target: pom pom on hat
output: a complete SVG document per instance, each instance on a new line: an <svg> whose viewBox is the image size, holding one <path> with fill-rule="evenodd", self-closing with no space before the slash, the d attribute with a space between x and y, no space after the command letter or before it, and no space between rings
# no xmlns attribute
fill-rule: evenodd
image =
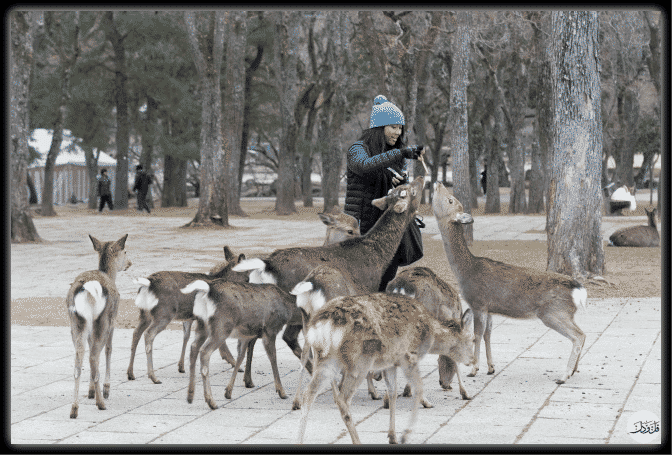
<svg viewBox="0 0 672 455"><path fill-rule="evenodd" d="M405 122L403 114L399 108L392 103L388 101L386 97L382 95L379 95L375 97L370 119L370 124L369 128L398 124L401 125L405 125Z"/></svg>

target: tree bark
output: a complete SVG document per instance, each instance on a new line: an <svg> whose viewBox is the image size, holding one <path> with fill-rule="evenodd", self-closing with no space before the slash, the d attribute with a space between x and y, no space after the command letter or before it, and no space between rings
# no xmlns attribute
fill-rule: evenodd
<svg viewBox="0 0 672 455"><path fill-rule="evenodd" d="M31 70L33 65L33 37L36 26L36 12L14 10L9 13L10 37L10 78L12 82L9 89L10 101L9 117L10 126L10 238L12 243L37 242L41 241L30 215L28 200L28 188L26 182L29 152L28 145L28 139L30 127L29 116L29 87Z"/></svg>
<svg viewBox="0 0 672 455"><path fill-rule="evenodd" d="M456 198L461 202L466 213L471 213L471 189L469 173L468 108L467 102L468 68L470 39L469 32L471 13L460 10L457 14L457 24L456 38L453 45L453 59L451 75L450 111L449 117L452 127L451 142L453 181L453 192ZM471 244L473 240L473 225L466 225L464 232L467 243Z"/></svg>
<svg viewBox="0 0 672 455"><path fill-rule="evenodd" d="M381 94L390 100L390 88L388 67L389 63L384 53L382 44L376 32L373 22L372 13L369 11L359 11L358 15L364 47L371 52L372 73L371 77L376 89L377 94Z"/></svg>
<svg viewBox="0 0 672 455"><path fill-rule="evenodd" d="M297 63L297 50L292 41L298 39L299 28L298 24L299 18L297 12L281 11L273 13L275 26L274 53L274 61L276 76L275 81L280 100L281 133L280 148L278 155L278 185L276 199L275 210L278 215L288 215L297 212L294 202L295 192L295 161L296 143L298 135L298 125L294 113L294 109L296 97Z"/></svg>
<svg viewBox="0 0 672 455"><path fill-rule="evenodd" d="M228 226L228 216L226 187L222 178L225 168L221 131L222 121L220 79L225 32L224 11L212 12L185 12L185 21L190 45L199 77L202 102L202 109L200 143L201 156L199 170L200 175L199 188L199 207L193 220L185 226Z"/></svg>
<svg viewBox="0 0 672 455"><path fill-rule="evenodd" d="M83 143L82 147L84 151L88 178L89 180L89 190L88 192L89 198L87 206L88 209L97 209L98 205L97 183L98 167L98 156L94 156L94 151L92 146Z"/></svg>
<svg viewBox="0 0 672 455"><path fill-rule="evenodd" d="M486 197L485 214L496 213L500 213L501 208L500 205L499 180L501 156L499 119L497 117L497 112L492 123L490 115L484 123L484 137L490 138L489 142L486 146L488 151L487 157L486 180Z"/></svg>
<svg viewBox="0 0 672 455"><path fill-rule="evenodd" d="M114 94L116 109L116 130L115 134L116 156L117 163L115 179L115 190L114 201L115 209L128 209L128 172L129 168L128 155L130 129L129 125L127 82L127 72L125 54L124 38L117 28L114 18L115 12L109 11L104 13L105 34L112 46L114 54L113 58L115 71L114 86Z"/></svg>
<svg viewBox="0 0 672 455"><path fill-rule="evenodd" d="M161 197L161 207L187 207L186 188L187 160L176 156L166 155L164 157L163 186L163 191Z"/></svg>
<svg viewBox="0 0 672 455"><path fill-rule="evenodd" d="M245 53L247 25L245 11L229 11L225 13L227 25L225 82L223 119L222 146L225 154L228 171L226 179L227 183L228 210L231 215L247 216L240 205L240 186L242 169L240 165L241 157L241 149L245 107L245 91L246 69L242 63Z"/></svg>
<svg viewBox="0 0 672 455"><path fill-rule="evenodd" d="M553 11L552 18L553 64L552 69L553 101L553 152L551 161L550 189L549 194L550 208L547 214L548 260L548 270L565 274L580 279L603 274L605 270L605 263L601 231L602 193L600 185L602 157L601 92L599 74L598 13L588 11Z"/></svg>

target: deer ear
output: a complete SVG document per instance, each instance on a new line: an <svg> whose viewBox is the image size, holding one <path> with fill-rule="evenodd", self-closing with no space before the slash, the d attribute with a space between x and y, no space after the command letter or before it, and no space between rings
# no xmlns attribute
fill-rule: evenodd
<svg viewBox="0 0 672 455"><path fill-rule="evenodd" d="M237 259L237 263L239 263L244 260L246 259L245 255L241 253L238 257Z"/></svg>
<svg viewBox="0 0 672 455"><path fill-rule="evenodd" d="M116 242L116 244L122 251L125 247L125 242L128 236L128 234L127 234L124 236Z"/></svg>
<svg viewBox="0 0 672 455"><path fill-rule="evenodd" d="M318 215L321 220L325 225L329 226L333 224L333 218L330 214L326 213L318 213Z"/></svg>
<svg viewBox="0 0 672 455"><path fill-rule="evenodd" d="M102 243L94 237L93 236L89 234L89 236L93 244L94 250L96 251L100 251L102 247Z"/></svg>
<svg viewBox="0 0 672 455"><path fill-rule="evenodd" d="M376 199L372 200L372 205L382 211L386 211L388 204L387 197L383 197Z"/></svg>
<svg viewBox="0 0 672 455"><path fill-rule="evenodd" d="M235 258L235 255L231 250L228 245L226 246L224 246L223 249L225 255L225 259L230 262L231 261Z"/></svg>
<svg viewBox="0 0 672 455"><path fill-rule="evenodd" d="M408 208L409 205L407 200L400 200L394 205L393 210L397 213L401 213L405 212Z"/></svg>

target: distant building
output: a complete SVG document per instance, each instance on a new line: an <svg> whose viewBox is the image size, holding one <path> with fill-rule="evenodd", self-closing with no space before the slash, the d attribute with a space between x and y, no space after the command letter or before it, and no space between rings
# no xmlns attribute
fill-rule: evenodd
<svg viewBox="0 0 672 455"><path fill-rule="evenodd" d="M64 130L61 148L54 167L54 177L53 200L54 204L61 205L69 203L73 195L80 201L88 202L89 196L89 182L84 151L77 145L77 141L68 130ZM42 191L44 180L44 170L46 159L52 140L52 131L45 129L34 129L27 143L34 148L42 156L29 165L28 172L33 181L38 199L38 203L41 203ZM107 173L111 181L111 190L114 195L115 183L116 159L101 151L98 160L98 176L102 169L107 169Z"/></svg>

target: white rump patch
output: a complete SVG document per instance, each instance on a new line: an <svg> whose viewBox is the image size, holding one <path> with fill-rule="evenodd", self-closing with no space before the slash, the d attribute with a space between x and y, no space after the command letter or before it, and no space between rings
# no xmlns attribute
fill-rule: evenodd
<svg viewBox="0 0 672 455"><path fill-rule="evenodd" d="M338 348L340 345L344 336L344 329L334 329L333 324L331 320L324 321L320 321L308 330L306 337L307 342L312 346L325 350L329 350L332 348Z"/></svg>
<svg viewBox="0 0 672 455"><path fill-rule="evenodd" d="M149 287L151 283L147 278L141 277L135 277L133 280L133 282L141 286L148 287Z"/></svg>
<svg viewBox="0 0 672 455"><path fill-rule="evenodd" d="M253 284L277 284L277 280L274 275L264 270L257 269L252 271L250 275L249 282Z"/></svg>
<svg viewBox="0 0 672 455"><path fill-rule="evenodd" d="M587 301L587 290L583 287L578 288L574 288L572 292L572 296L575 306L579 307L580 305L584 309L586 309Z"/></svg>
<svg viewBox="0 0 672 455"><path fill-rule="evenodd" d="M206 321L215 314L215 306L211 299L208 296L209 285L201 280L197 280L181 290L184 293L190 293L194 290L197 290L194 300L194 304L192 312L195 316L204 321ZM187 289L191 289L186 292Z"/></svg>
<svg viewBox="0 0 672 455"><path fill-rule="evenodd" d="M265 265L264 261L258 258L253 258L251 259L247 259L240 261L237 265L232 268L233 271L239 272L243 272L258 269L265 269Z"/></svg>
<svg viewBox="0 0 672 455"><path fill-rule="evenodd" d="M153 308L158 304L158 298L153 292L149 290L149 286L150 282L145 278L139 278L134 281L141 286L139 290L135 300L135 304L138 308L149 311Z"/></svg>
<svg viewBox="0 0 672 455"><path fill-rule="evenodd" d="M297 307L302 308L310 315L314 314L321 308L325 305L326 301L324 294L320 289L315 291L310 291L301 293L297 295ZM311 288L312 290L312 283Z"/></svg>
<svg viewBox="0 0 672 455"><path fill-rule="evenodd" d="M312 282L308 281L302 281L297 284L294 287L290 293L290 294L298 296L301 294L312 291L313 290L313 286Z"/></svg>
<svg viewBox="0 0 672 455"><path fill-rule="evenodd" d="M209 286L205 281L201 280L196 280L180 290L183 294L188 294L196 290L205 292L205 293L209 292L210 287Z"/></svg>
<svg viewBox="0 0 672 455"><path fill-rule="evenodd" d="M90 324L93 320L97 319L104 309L106 304L106 299L103 295L102 285L97 281L88 281L83 286L83 290L78 293L74 298L75 312L86 319L87 323ZM89 299L93 299L92 303Z"/></svg>

